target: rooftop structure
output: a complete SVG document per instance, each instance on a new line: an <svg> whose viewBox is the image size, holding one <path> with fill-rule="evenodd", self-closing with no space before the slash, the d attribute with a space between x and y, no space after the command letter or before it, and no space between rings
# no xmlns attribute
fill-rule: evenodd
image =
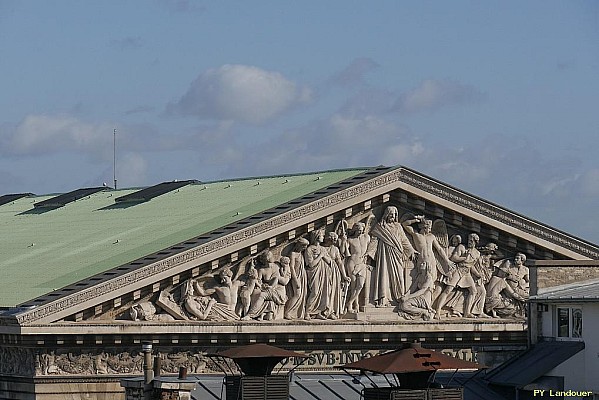
<svg viewBox="0 0 599 400"><path fill-rule="evenodd" d="M573 301L582 302L595 302L599 301L599 279L594 279L585 281L556 286L542 290L537 295L531 296L531 301L544 303L557 302L569 302Z"/></svg>

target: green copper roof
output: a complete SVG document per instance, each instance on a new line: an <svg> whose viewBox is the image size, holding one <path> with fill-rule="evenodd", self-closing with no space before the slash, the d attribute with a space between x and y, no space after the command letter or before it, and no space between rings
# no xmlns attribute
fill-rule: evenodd
<svg viewBox="0 0 599 400"><path fill-rule="evenodd" d="M0 206L0 307L11 307L65 286L163 249L302 196L363 172L365 168L294 175L191 184L142 203L115 205L115 198L133 193L138 189L128 189L99 192L56 209L40 210L32 205L55 196L41 196L21 198Z"/></svg>

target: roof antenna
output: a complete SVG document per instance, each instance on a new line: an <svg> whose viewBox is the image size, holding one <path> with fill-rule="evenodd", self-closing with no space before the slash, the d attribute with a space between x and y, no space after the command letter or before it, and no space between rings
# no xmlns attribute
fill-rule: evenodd
<svg viewBox="0 0 599 400"><path fill-rule="evenodd" d="M116 127L113 131L113 172L114 186L114 190L118 189L117 188L116 169Z"/></svg>

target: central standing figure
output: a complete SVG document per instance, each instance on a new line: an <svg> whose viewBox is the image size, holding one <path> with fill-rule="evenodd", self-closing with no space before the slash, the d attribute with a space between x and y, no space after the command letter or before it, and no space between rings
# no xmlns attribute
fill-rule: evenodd
<svg viewBox="0 0 599 400"><path fill-rule="evenodd" d="M308 296L306 302L306 314L305 319L317 318L318 319L326 319L330 311L330 299L329 294L331 290L331 281L328 275L329 268L332 263L332 260L326 248L320 245L324 241L325 232L324 228L312 231L310 235L311 243L305 251L305 264L307 272L308 292Z"/></svg>
<svg viewBox="0 0 599 400"><path fill-rule="evenodd" d="M376 224L371 233L374 242L376 242L376 258L375 270L373 273L373 293L372 297L377 307L383 307L388 306L391 300L398 301L405 293L404 263L408 260L413 260L416 253L408 239L401 224L398 219L398 212L397 208L393 206L389 206L385 210L384 214L381 220Z"/></svg>

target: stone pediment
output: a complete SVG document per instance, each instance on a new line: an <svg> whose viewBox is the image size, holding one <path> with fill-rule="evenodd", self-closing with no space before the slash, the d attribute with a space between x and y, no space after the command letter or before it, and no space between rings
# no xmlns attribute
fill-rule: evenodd
<svg viewBox="0 0 599 400"><path fill-rule="evenodd" d="M331 259L331 246L336 247L341 255L339 268L345 268L332 279L329 272L313 273L308 279L333 281L324 286L315 283L305 294L314 305L304 306L304 313L313 313L312 318L372 320L403 317L420 320L432 317L444 287L454 285L442 302L454 301L456 313L472 306L468 299L471 278L466 278L461 257L467 257L467 237L476 232L479 256L487 256L488 280L503 260L513 260L519 252L531 259L599 259L599 247L403 167L375 168L312 193L257 214L124 265L115 265L113 269L20 305L2 314L2 325L36 326L56 323L87 323L117 321L122 324L139 324L138 320L162 320L166 323L217 323L227 321L245 324L234 315L252 320L283 319L291 297L292 268L294 248L301 237L311 243L307 249L297 250L302 263L314 263L310 268L320 268L323 264L317 260L323 247ZM426 273L420 275L418 257L411 261L407 250L401 266L389 266L396 261L380 253L386 249L376 249L375 242L381 245L386 239L376 228L386 217L390 205L397 209L397 223L412 247L422 246L421 257L430 244L417 243L427 236L418 237L423 216L432 222L436 240L450 260L451 236L461 235L463 249L450 264L430 266ZM248 305L245 310L240 292L249 287L253 269L259 271L259 288L248 294ZM496 308L487 311L505 311L508 318L518 317L517 305L510 309L504 292ZM318 231L335 232L341 237L331 243L318 243ZM217 288L239 282L234 301ZM329 304L338 302L337 309L322 312L327 306L322 301L332 290L337 292L337 298L328 300ZM393 271L379 272L383 268L403 268L403 282L397 281ZM427 289L437 297L427 300L419 294ZM354 304L349 304L353 289L360 286ZM195 297L195 308L186 304L185 296ZM366 225L362 236L356 231L358 222ZM353 264L349 260L353 252L362 252ZM435 246L435 261L441 259ZM401 298L412 294L412 302ZM444 303L440 308L449 313ZM334 266L335 260L325 262Z"/></svg>

